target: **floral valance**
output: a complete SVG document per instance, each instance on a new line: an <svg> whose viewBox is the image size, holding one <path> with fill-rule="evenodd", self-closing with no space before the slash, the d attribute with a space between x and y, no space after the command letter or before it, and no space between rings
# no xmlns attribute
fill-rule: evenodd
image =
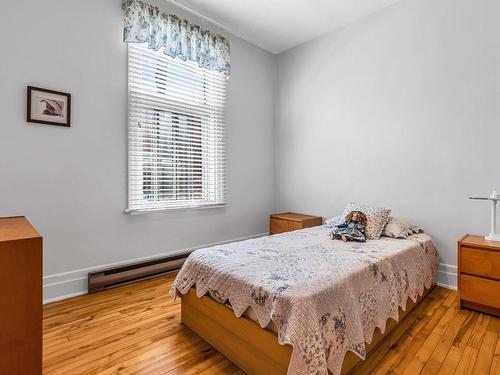
<svg viewBox="0 0 500 375"><path fill-rule="evenodd" d="M125 12L124 23L124 42L148 43L148 47L156 51L163 47L165 54L174 58L180 58L185 61L193 61L203 68L220 71L229 76L230 66L230 49L228 40L221 36L202 29L186 20L170 14L165 13L157 7L137 0L124 0L122 4Z"/></svg>

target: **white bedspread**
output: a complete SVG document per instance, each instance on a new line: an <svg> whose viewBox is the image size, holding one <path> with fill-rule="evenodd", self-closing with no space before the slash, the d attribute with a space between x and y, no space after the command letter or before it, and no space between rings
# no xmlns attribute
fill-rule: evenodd
<svg viewBox="0 0 500 375"><path fill-rule="evenodd" d="M330 239L328 227L321 226L312 228L197 250L191 254L178 274L170 293L174 298L177 292L186 293L194 284L199 298L207 293L218 302L229 302L239 318L249 306L255 311L260 327L266 327L272 319L277 328L279 343L293 345L293 353L287 374L328 374L328 369L335 375L340 373L345 354L349 349L365 359L365 341L370 343L375 328L379 327L383 332L388 318L398 319L398 307L405 309L408 296L414 300L433 284L439 258L434 245L428 234L411 235L407 240L384 238L364 243L347 243Z"/></svg>

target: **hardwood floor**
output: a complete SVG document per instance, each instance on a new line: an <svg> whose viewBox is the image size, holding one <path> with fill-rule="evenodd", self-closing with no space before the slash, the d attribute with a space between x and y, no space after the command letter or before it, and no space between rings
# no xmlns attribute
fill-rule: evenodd
<svg viewBox="0 0 500 375"><path fill-rule="evenodd" d="M44 375L69 374L244 374L240 370L191 331L180 323L180 299L173 303L168 294L174 275L170 275L91 295L87 295L49 304L44 307ZM357 369L356 374L481 374L500 375L500 319L487 315L467 310L457 310L457 292L436 287L426 299L405 319L363 365Z"/></svg>

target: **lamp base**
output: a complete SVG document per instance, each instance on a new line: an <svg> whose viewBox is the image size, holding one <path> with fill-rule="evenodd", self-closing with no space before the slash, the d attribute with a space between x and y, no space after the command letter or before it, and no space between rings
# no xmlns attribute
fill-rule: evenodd
<svg viewBox="0 0 500 375"><path fill-rule="evenodd" d="M490 235L485 236L485 239L491 241L500 241L500 234L492 233L488 234Z"/></svg>

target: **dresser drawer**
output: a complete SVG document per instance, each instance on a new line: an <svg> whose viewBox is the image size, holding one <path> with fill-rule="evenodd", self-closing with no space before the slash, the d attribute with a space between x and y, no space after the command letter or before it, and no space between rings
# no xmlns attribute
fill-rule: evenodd
<svg viewBox="0 0 500 375"><path fill-rule="evenodd" d="M296 230L302 229L302 224L299 222L294 222L292 221L275 218L271 218L270 225L270 233L273 234L286 232Z"/></svg>
<svg viewBox="0 0 500 375"><path fill-rule="evenodd" d="M475 275L482 276L495 279L500 280L500 253L492 251L475 249L465 247L461 247L460 256L460 264L461 268L460 272Z"/></svg>
<svg viewBox="0 0 500 375"><path fill-rule="evenodd" d="M495 308L500 310L500 281L496 281L462 274L460 277L461 284L460 295L461 300L463 300Z"/></svg>

